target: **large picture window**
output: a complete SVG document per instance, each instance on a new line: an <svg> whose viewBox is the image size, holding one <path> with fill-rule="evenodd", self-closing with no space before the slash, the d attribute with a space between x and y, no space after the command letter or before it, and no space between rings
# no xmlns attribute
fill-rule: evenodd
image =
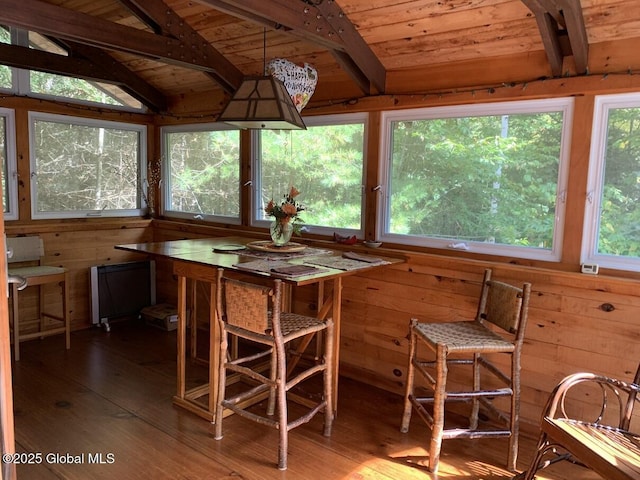
<svg viewBox="0 0 640 480"><path fill-rule="evenodd" d="M568 135L571 125L572 102L568 99L471 105L383 113L384 144L384 183L380 239L392 242L555 261L559 260L564 209L564 193L568 160Z"/></svg>
<svg viewBox="0 0 640 480"><path fill-rule="evenodd" d="M90 216L131 216L140 215L144 206L142 200L145 185L146 159L146 126L30 112L29 116L30 122L30 141L32 218L60 218Z"/></svg>
<svg viewBox="0 0 640 480"><path fill-rule="evenodd" d="M301 192L299 200L307 209L300 215L308 231L328 234L334 232L360 234L363 230L363 192L367 114L351 114L305 118L306 130L256 131L254 135L256 156L255 174L254 223L266 226L270 219L263 210L271 198L279 202L292 185Z"/></svg>
<svg viewBox="0 0 640 480"><path fill-rule="evenodd" d="M220 124L206 124L169 127L162 128L164 169L165 177L164 214L170 216L211 220L238 224L240 220L240 137L239 131Z"/></svg>
<svg viewBox="0 0 640 480"><path fill-rule="evenodd" d="M595 103L587 201L585 212L584 243L582 263L595 263L605 267L627 270L640 271L640 94L624 94L597 97Z"/></svg>

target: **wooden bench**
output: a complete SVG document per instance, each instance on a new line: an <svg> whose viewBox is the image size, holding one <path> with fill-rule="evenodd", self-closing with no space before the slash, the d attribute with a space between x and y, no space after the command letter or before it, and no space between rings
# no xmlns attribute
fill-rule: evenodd
<svg viewBox="0 0 640 480"><path fill-rule="evenodd" d="M640 388L640 364L632 383L590 373L578 373L568 376L558 384L551 394L544 411L541 423L541 431L535 456L528 470L518 475L513 479L533 480L537 471L561 460L569 460L587 467L608 480L640 480L640 433L634 433L631 428L634 418L634 410ZM595 412L595 419L589 420L572 418L571 411L584 411ZM580 399L588 401L596 409L586 408L572 408L572 404ZM592 395L595 390L599 395Z"/></svg>

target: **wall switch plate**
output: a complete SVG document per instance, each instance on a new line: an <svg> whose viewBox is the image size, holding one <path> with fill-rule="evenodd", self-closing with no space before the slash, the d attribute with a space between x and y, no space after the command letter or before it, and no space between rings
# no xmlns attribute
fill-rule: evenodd
<svg viewBox="0 0 640 480"><path fill-rule="evenodd" d="M596 264L582 264L581 267L581 271L582 273L591 274L598 274L599 268L600 267Z"/></svg>

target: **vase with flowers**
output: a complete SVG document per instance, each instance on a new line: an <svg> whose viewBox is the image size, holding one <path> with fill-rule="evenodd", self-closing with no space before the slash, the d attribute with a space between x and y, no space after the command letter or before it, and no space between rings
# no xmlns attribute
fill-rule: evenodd
<svg viewBox="0 0 640 480"><path fill-rule="evenodd" d="M299 216L300 212L304 211L306 208L297 202L296 198L300 193L296 188L292 186L287 194L284 195L284 200L277 204L272 198L265 208L265 214L275 217L270 227L271 238L274 246L284 246L289 242L293 233L299 233L302 221Z"/></svg>

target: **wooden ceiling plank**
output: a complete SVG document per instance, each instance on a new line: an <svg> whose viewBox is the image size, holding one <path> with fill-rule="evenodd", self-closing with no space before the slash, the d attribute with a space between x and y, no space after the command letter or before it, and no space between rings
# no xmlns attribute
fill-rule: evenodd
<svg viewBox="0 0 640 480"><path fill-rule="evenodd" d="M348 72L359 86L363 86L362 79L363 74L370 80L364 93L371 94L371 84L380 93L384 93L385 89L386 70L350 21L333 0L314 5L302 1L276 0L269 2L262 0L198 0L219 10L234 16L258 23L269 28L274 28L312 43L320 45L333 51L343 52L351 57L350 66ZM342 54L335 57L345 59Z"/></svg>
<svg viewBox="0 0 640 480"><path fill-rule="evenodd" d="M138 12L146 21L150 21L152 26L158 26L161 34L170 36L179 40L187 38L190 44L198 44L211 63L216 65L216 71L206 73L224 88L227 92L232 93L241 85L244 74L179 16L165 3L161 0L125 0L125 5L133 7L133 13ZM218 72L224 72L223 76Z"/></svg>
<svg viewBox="0 0 640 480"><path fill-rule="evenodd" d="M3 0L3 7L0 11L0 23L38 32L42 34L79 42L98 47L124 51L188 68L217 73L226 77L226 72L217 72L218 66L211 63L199 44L190 44L186 41L166 37L124 26L36 0ZM234 84L235 76L226 83Z"/></svg>
<svg viewBox="0 0 640 480"><path fill-rule="evenodd" d="M217 10L258 24L268 28L282 31L326 48L346 51L346 47L339 36L335 35L329 36L327 32L331 31L331 27L315 7L303 3L297 0L272 0L268 2L261 0L197 0L211 6Z"/></svg>

